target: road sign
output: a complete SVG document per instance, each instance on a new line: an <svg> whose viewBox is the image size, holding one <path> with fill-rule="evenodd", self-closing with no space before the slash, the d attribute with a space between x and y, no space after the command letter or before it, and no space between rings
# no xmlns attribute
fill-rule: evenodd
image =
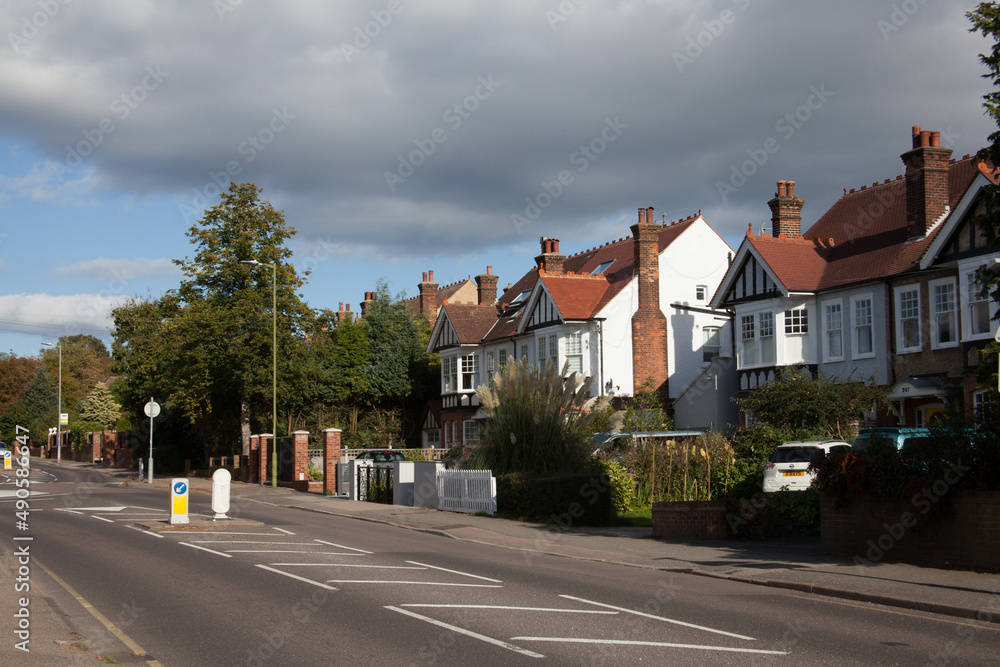
<svg viewBox="0 0 1000 667"><path fill-rule="evenodd" d="M151 399L144 407L144 411L147 416L151 418L154 418L158 416L160 412L160 405Z"/></svg>
<svg viewBox="0 0 1000 667"><path fill-rule="evenodd" d="M3 455L3 470L12 470L11 459L11 452L8 450L4 450Z"/></svg>
<svg viewBox="0 0 1000 667"><path fill-rule="evenodd" d="M69 417L68 413L60 413L59 420L59 424L62 425L68 425L69 421Z"/></svg>
<svg viewBox="0 0 1000 667"><path fill-rule="evenodd" d="M170 517L170 524L189 524L188 511L188 499L189 487L187 478L173 478L171 482Z"/></svg>

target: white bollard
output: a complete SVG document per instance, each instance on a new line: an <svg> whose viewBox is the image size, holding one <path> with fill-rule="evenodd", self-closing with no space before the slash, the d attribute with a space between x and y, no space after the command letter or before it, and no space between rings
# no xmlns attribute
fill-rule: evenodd
<svg viewBox="0 0 1000 667"><path fill-rule="evenodd" d="M213 474L212 509L215 513L213 520L220 519L229 519L227 513L230 508L230 498L231 476L230 472L225 469L218 469Z"/></svg>

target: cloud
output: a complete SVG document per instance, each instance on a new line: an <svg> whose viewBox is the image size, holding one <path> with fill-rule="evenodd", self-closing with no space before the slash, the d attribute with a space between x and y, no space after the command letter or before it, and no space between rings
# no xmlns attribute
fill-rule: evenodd
<svg viewBox="0 0 1000 667"><path fill-rule="evenodd" d="M123 286L133 279L144 276L164 275L172 277L181 275L181 270L168 259L164 258L154 259L140 258L130 259L113 259L104 257L55 268L52 273L53 277L62 278L70 276L80 276L101 279L116 279L121 282Z"/></svg>
<svg viewBox="0 0 1000 667"><path fill-rule="evenodd" d="M0 176L0 194L12 195L29 199L36 202L47 202L63 206L90 207L100 205L94 193L95 186L98 180L98 176L93 168L84 169L79 172L76 179L71 179L65 167L51 160L47 160L43 163L34 165L29 172L23 176L14 178Z"/></svg>
<svg viewBox="0 0 1000 667"><path fill-rule="evenodd" d="M34 334L56 338L80 333L101 336L109 335L111 327L110 315L113 308L126 300L126 297L114 297L97 294L80 294L56 296L43 293L37 294L22 294L0 295L0 330Z"/></svg>

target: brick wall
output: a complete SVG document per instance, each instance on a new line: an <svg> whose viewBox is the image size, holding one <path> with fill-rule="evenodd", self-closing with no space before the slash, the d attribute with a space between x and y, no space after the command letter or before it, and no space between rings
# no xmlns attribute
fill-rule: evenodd
<svg viewBox="0 0 1000 667"><path fill-rule="evenodd" d="M659 307L659 234L660 226L653 223L653 208L639 209L639 222L631 227L634 243L634 264L638 272L638 308L631 321L632 333L633 389L637 391L651 378L654 390L659 392L665 402L668 397L667 319Z"/></svg>
<svg viewBox="0 0 1000 667"><path fill-rule="evenodd" d="M341 429L331 428L323 430L323 465L324 469L323 486L323 492L328 495L338 493L337 464L340 460L341 456Z"/></svg>
<svg viewBox="0 0 1000 667"><path fill-rule="evenodd" d="M293 465L292 488L298 491L309 491L308 468L309 464L308 447L308 439L309 433L306 431L295 431L293 434Z"/></svg>
<svg viewBox="0 0 1000 667"><path fill-rule="evenodd" d="M852 501L849 507L834 509L829 498L821 498L821 540L823 552L853 558L855 563L872 564L883 561L900 561L935 566L947 565L996 569L1000 564L1000 492L980 492L958 495L948 500L950 507L937 514L925 510L933 506L926 495L907 500L870 499Z"/></svg>
<svg viewBox="0 0 1000 667"><path fill-rule="evenodd" d="M726 507L724 501L685 501L681 502L653 502L652 507L652 535L654 539L673 540L717 540L726 538Z"/></svg>

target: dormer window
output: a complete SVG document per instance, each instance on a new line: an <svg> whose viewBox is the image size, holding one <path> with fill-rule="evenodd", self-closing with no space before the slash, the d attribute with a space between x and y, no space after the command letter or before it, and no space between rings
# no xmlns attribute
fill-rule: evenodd
<svg viewBox="0 0 1000 667"><path fill-rule="evenodd" d="M511 305L519 304L525 300L531 292L531 290L525 290L518 295L511 303Z"/></svg>
<svg viewBox="0 0 1000 667"><path fill-rule="evenodd" d="M597 266L594 270L592 270L590 275L598 275L602 274L613 264L615 260L611 259L603 262Z"/></svg>

